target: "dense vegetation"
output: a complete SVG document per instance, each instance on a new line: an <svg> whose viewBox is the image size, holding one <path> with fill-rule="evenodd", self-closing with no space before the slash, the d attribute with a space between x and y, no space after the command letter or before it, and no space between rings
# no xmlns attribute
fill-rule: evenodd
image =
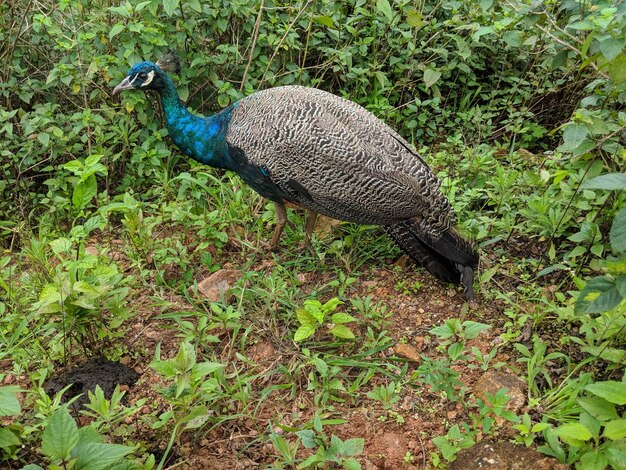
<svg viewBox="0 0 626 470"><path fill-rule="evenodd" d="M128 468L161 468L189 458L183 450L245 428L248 440L228 450L242 457L265 448L265 464L274 468L314 468L332 463L358 469L365 442L356 434L342 440L337 429L349 419L346 409L381 406L377 421L404 425L401 397L410 394L462 409L461 419L447 421L441 436L426 435L421 458L438 468L482 436L504 436L583 469L625 468L626 340L626 175L626 3L619 1L495 1L311 0L299 2L190 0L86 1L7 0L0 5L0 245L0 417L0 462L10 468ZM411 335L393 326L394 308L361 286L379 266L391 265L399 253L375 228L343 224L314 238L315 257L292 250L303 237L302 214L293 211L281 253L271 254L258 247L271 231L274 209L233 176L188 161L169 144L154 97L130 92L120 101L109 93L135 61L157 59L171 48L180 53L184 67L177 81L182 99L196 112L209 114L260 88L299 83L326 89L366 106L412 142L437 172L466 232L476 240L482 255L478 306L458 308L453 318L433 322L423 334L429 343L418 368L385 353L393 344L410 342ZM109 399L97 392L89 396L88 408L76 416L42 388L55 369L98 354L150 367L160 387L144 384L145 398L125 403L122 390ZM527 382L528 404L518 415L505 411L506 396L479 401L458 378L458 369L487 370L510 368ZM193 286L203 277L227 266L245 273L228 297L209 303ZM433 277L412 278L413 267L391 266L396 294L420 300L427 282L443 292L441 303L454 301ZM130 340L131 325L152 320L174 344L151 347ZM264 371L252 368L248 350L257 343L272 344L282 358ZM270 417L262 412L269 399L300 404L301 420L294 418L290 405ZM498 330L490 350L482 353L473 342L490 327ZM498 317L485 318L487 304L499 305Z"/></svg>

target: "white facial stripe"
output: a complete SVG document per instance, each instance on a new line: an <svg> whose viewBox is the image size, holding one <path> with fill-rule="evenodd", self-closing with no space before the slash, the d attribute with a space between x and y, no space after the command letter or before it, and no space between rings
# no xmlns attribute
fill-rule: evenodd
<svg viewBox="0 0 626 470"><path fill-rule="evenodd" d="M129 79L128 83L132 84L137 77L138 74L136 74L131 78L133 79Z"/></svg>
<svg viewBox="0 0 626 470"><path fill-rule="evenodd" d="M153 81L155 74L154 70L151 70L148 74L148 76L146 80L141 86L143 87L148 85Z"/></svg>

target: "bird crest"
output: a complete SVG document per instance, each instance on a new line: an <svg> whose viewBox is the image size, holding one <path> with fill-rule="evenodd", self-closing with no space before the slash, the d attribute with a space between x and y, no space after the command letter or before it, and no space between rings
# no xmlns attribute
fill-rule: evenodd
<svg viewBox="0 0 626 470"><path fill-rule="evenodd" d="M167 72L171 72L176 74L180 74L181 69L180 65L180 61L178 56L173 50L167 53L156 62L156 65L160 67L163 70Z"/></svg>

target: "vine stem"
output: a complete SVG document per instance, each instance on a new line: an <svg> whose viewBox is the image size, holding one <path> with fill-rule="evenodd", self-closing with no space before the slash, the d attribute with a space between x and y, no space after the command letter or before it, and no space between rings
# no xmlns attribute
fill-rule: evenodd
<svg viewBox="0 0 626 470"><path fill-rule="evenodd" d="M247 75L252 62L256 45L258 38L259 31L262 14L264 8L264 4L265 0L261 0L261 2L255 24L253 35L253 39L249 56L243 75L240 86L239 91L242 92L244 88L246 80Z"/></svg>

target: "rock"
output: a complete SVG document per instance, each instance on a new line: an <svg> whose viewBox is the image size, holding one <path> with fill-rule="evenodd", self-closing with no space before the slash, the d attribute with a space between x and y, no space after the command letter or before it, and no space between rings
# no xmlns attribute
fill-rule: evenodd
<svg viewBox="0 0 626 470"><path fill-rule="evenodd" d="M238 270L226 269L221 269L204 279L198 283L198 291L210 300L216 302L220 300L222 294L232 287L238 279L242 277L242 273Z"/></svg>
<svg viewBox="0 0 626 470"><path fill-rule="evenodd" d="M85 247L85 253L93 256L97 256L99 253L99 252L98 248L94 245L89 245Z"/></svg>
<svg viewBox="0 0 626 470"><path fill-rule="evenodd" d="M487 403L489 403L486 394L494 395L503 388L507 389L507 395L510 399L506 407L508 411L517 412L526 404L526 383L515 375L511 374L494 371L488 371L479 379L474 391L475 395Z"/></svg>
<svg viewBox="0 0 626 470"><path fill-rule="evenodd" d="M465 470L472 469L501 470L567 470L569 466L560 463L555 459L520 445L515 445L508 442L493 443L488 441L482 441L468 449L464 449L459 452L455 461L448 465L448 470Z"/></svg>
<svg viewBox="0 0 626 470"><path fill-rule="evenodd" d="M408 344L398 344L394 346L394 353L399 357L407 359L412 362L419 363L421 362L421 358L419 353L417 349L413 346Z"/></svg>

